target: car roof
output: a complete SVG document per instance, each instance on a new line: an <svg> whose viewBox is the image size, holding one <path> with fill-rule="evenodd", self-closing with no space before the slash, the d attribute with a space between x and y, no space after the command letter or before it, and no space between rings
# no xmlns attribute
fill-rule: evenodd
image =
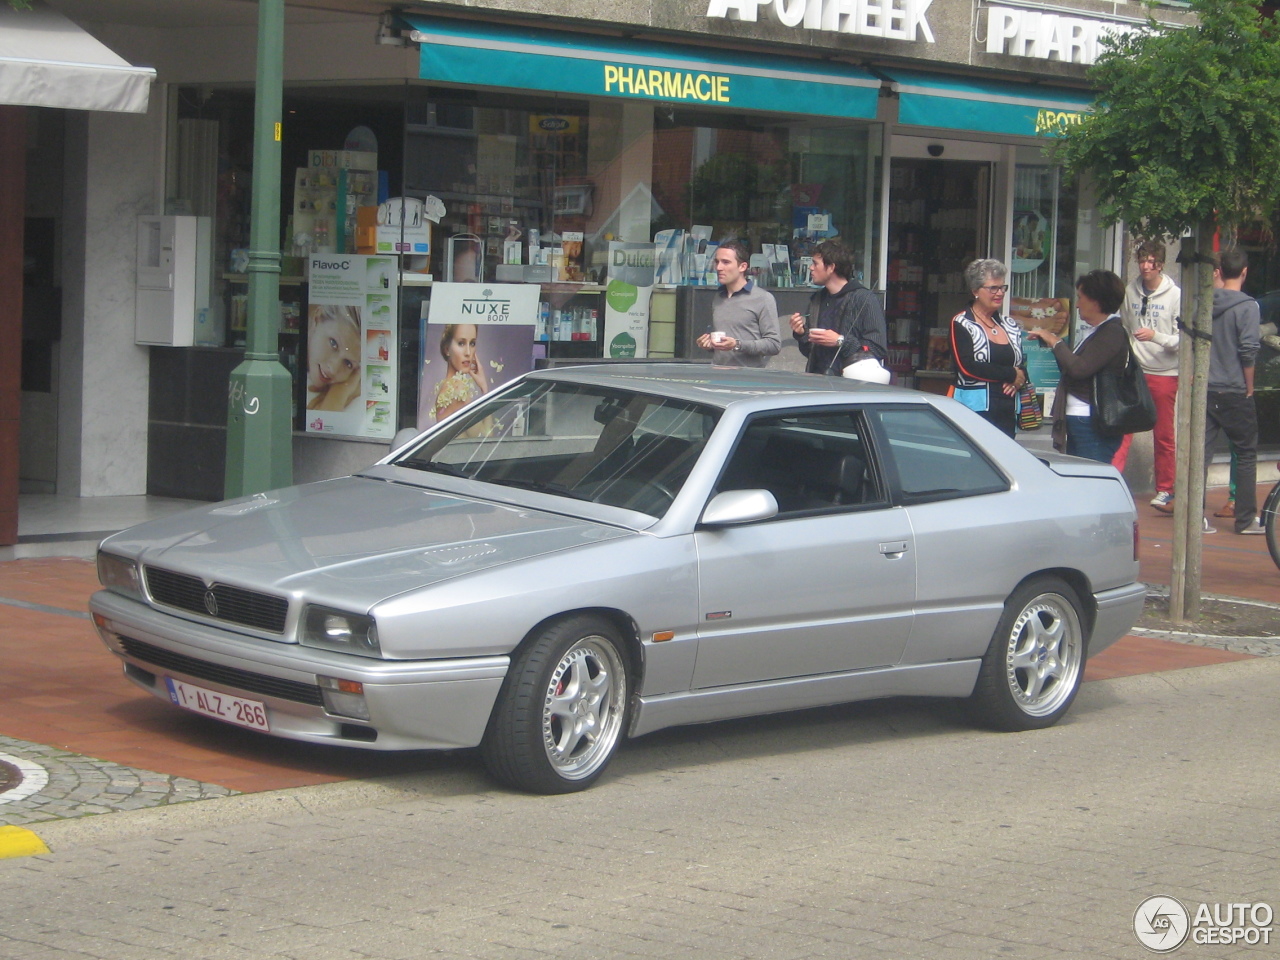
<svg viewBox="0 0 1280 960"><path fill-rule="evenodd" d="M826 403L853 400L860 402L919 402L926 396L916 391L836 377L767 369L718 367L710 364L672 361L640 363L604 363L540 370L528 375L530 379L552 380L661 396L725 409L739 402L771 407L784 398L786 405L822 405Z"/></svg>

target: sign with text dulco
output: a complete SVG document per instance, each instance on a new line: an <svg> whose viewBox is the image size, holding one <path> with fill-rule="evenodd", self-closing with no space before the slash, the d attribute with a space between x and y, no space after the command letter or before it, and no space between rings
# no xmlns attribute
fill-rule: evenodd
<svg viewBox="0 0 1280 960"><path fill-rule="evenodd" d="M397 355L398 265L395 257L319 253L310 258L306 353L306 432L338 436L393 438L397 420Z"/></svg>
<svg viewBox="0 0 1280 960"><path fill-rule="evenodd" d="M642 358L648 356L648 333L651 295L655 280L657 246L653 243L611 241L608 245L608 283L605 296L604 354L606 358Z"/></svg>

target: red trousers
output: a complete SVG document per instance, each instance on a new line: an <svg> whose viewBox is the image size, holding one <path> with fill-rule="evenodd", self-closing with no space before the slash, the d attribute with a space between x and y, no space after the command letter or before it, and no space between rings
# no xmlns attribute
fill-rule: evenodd
<svg viewBox="0 0 1280 960"><path fill-rule="evenodd" d="M1153 431L1154 487L1156 492L1174 492L1175 462L1175 404L1178 386L1178 377L1146 374L1146 381L1156 406L1157 420ZM1126 435L1112 461L1117 470L1124 471L1132 435Z"/></svg>

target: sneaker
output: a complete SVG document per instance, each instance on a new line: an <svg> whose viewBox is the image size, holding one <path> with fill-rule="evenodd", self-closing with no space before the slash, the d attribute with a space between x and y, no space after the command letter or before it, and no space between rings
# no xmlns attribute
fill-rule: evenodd
<svg viewBox="0 0 1280 960"><path fill-rule="evenodd" d="M1215 534L1218 532L1214 526L1209 522L1208 518L1202 518L1202 534L1207 535Z"/></svg>
<svg viewBox="0 0 1280 960"><path fill-rule="evenodd" d="M1157 508L1162 508L1172 503L1173 497L1173 493L1168 491L1158 491L1150 502L1150 505Z"/></svg>
<svg viewBox="0 0 1280 960"><path fill-rule="evenodd" d="M1229 500L1220 508L1212 515L1219 518L1232 518L1235 514L1235 507L1234 500Z"/></svg>
<svg viewBox="0 0 1280 960"><path fill-rule="evenodd" d="M1243 535L1263 535L1267 532L1256 516L1245 529L1237 530L1236 533Z"/></svg>

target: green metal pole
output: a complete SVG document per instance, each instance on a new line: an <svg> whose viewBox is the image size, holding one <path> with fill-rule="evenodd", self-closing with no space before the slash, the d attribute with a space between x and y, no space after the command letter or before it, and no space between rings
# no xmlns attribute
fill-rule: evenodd
<svg viewBox="0 0 1280 960"><path fill-rule="evenodd" d="M233 370L229 381L225 494L228 499L289 485L292 481L291 376L278 360L280 249L280 195L283 80L284 0L259 0L256 94L245 360Z"/></svg>

